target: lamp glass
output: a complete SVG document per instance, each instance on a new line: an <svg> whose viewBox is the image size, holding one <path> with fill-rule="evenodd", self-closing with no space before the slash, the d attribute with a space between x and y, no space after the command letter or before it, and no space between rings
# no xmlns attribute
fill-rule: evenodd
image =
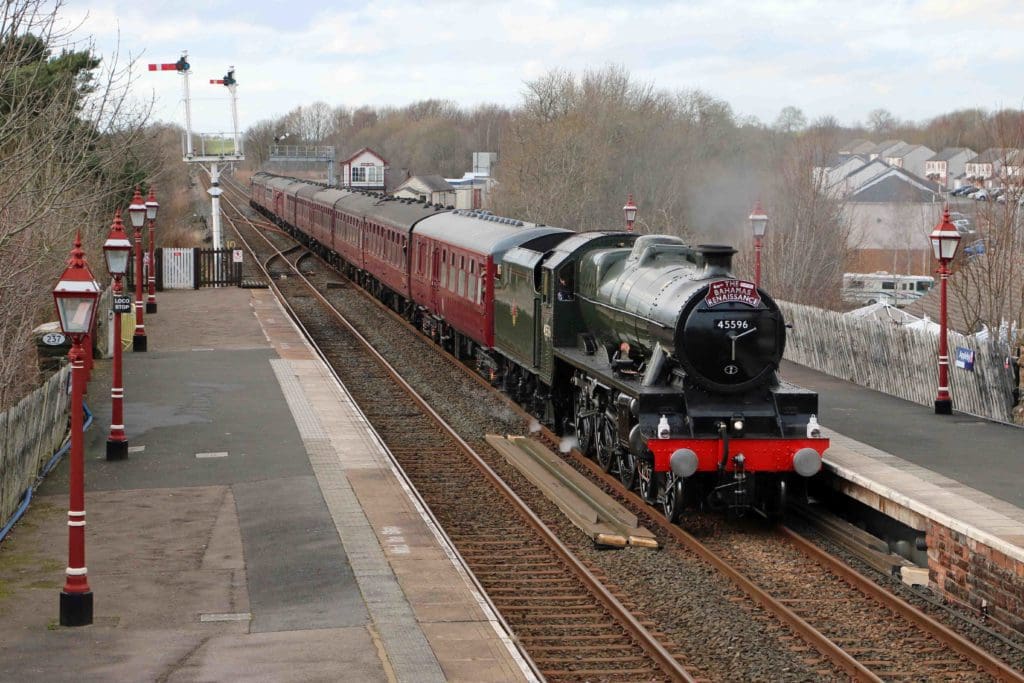
<svg viewBox="0 0 1024 683"><path fill-rule="evenodd" d="M131 223L134 228L142 228L146 215L146 208L144 204L131 204L129 207L129 212Z"/></svg>
<svg viewBox="0 0 1024 683"><path fill-rule="evenodd" d="M750 219L754 235L757 237L763 237L766 231L768 220L767 216L761 216L759 217L752 217Z"/></svg>
<svg viewBox="0 0 1024 683"><path fill-rule="evenodd" d="M66 334L85 334L89 332L92 320L92 313L94 306L94 297L56 295L56 301L62 329Z"/></svg>
<svg viewBox="0 0 1024 683"><path fill-rule="evenodd" d="M146 209L146 219L154 221L156 220L159 207L158 203L154 201L153 202L147 201L145 205Z"/></svg>
<svg viewBox="0 0 1024 683"><path fill-rule="evenodd" d="M628 205L623 209L626 222L634 222L637 212L637 207Z"/></svg>
<svg viewBox="0 0 1024 683"><path fill-rule="evenodd" d="M933 251L934 256L937 260L941 260L942 256L941 249L941 240L936 237L932 237L931 240Z"/></svg>
<svg viewBox="0 0 1024 683"><path fill-rule="evenodd" d="M960 239L958 235L952 235L942 238L942 258L949 260L951 260L955 257Z"/></svg>
<svg viewBox="0 0 1024 683"><path fill-rule="evenodd" d="M130 255L130 249L118 248L104 248L104 254L108 271L112 276L123 275L126 273Z"/></svg>

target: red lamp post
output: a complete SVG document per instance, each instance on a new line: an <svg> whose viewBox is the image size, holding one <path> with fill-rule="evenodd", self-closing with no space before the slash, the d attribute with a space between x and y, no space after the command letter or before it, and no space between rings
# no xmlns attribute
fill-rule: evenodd
<svg viewBox="0 0 1024 683"><path fill-rule="evenodd" d="M756 204L752 212L749 216L754 238L755 254L755 285L760 288L761 280L761 258L763 238L765 234L768 221L768 217L762 207L759 199Z"/></svg>
<svg viewBox="0 0 1024 683"><path fill-rule="evenodd" d="M947 283L950 272L949 264L955 256L961 237L955 226L950 222L949 211L947 206L943 213L943 218L930 235L934 254L940 265L938 271L941 280L940 303L940 333L938 349L938 393L934 404L935 414L952 415L952 401L949 389L949 362L947 332Z"/></svg>
<svg viewBox="0 0 1024 683"><path fill-rule="evenodd" d="M157 312L157 304L155 296L155 270L156 266L155 257L155 223L159 207L152 184L145 204L149 230L149 259L148 296L146 304L146 313L152 314Z"/></svg>
<svg viewBox="0 0 1024 683"><path fill-rule="evenodd" d="M113 355L113 373L111 390L112 412L110 434L107 440L106 455L107 460L121 460L127 456L128 443L124 427L123 400L124 393L122 367L121 314L117 301L123 297L122 278L127 271L130 256L131 244L123 228L120 210L118 209L103 249L108 272L113 278L114 313L113 332L114 336Z"/></svg>
<svg viewBox="0 0 1024 683"><path fill-rule="evenodd" d="M627 202L623 207L623 211L626 224L626 228L628 232L632 232L638 208L634 203L632 192L628 196Z"/></svg>
<svg viewBox="0 0 1024 683"><path fill-rule="evenodd" d="M142 229L146 214L146 207L137 185L132 201L128 209L131 222L134 229L135 269L135 301L136 323L133 339L133 351L144 353L147 349L147 339L144 326L143 303L142 297L144 272L143 267L143 260Z"/></svg>
<svg viewBox="0 0 1024 683"><path fill-rule="evenodd" d="M64 626L90 625L93 620L93 596L88 583L85 556L84 452L83 441L83 393L85 381L84 356L82 341L92 327L96 311L99 289L85 260L79 235L76 239L67 267L53 292L56 307L62 330L72 341L69 359L72 369L71 414L70 489L68 518L69 536L69 559L66 571L66 581L60 595L60 624Z"/></svg>

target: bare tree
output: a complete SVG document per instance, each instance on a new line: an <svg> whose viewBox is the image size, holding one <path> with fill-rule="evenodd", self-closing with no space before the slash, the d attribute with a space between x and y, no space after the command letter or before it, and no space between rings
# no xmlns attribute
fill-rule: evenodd
<svg viewBox="0 0 1024 683"><path fill-rule="evenodd" d="M893 114L884 108L879 108L871 111L868 115L868 120L867 124L870 130L876 135L885 136L892 132L899 125L897 120Z"/></svg>
<svg viewBox="0 0 1024 683"><path fill-rule="evenodd" d="M774 130L784 133L796 133L804 130L807 126L807 120L801 109L793 106L786 106L780 112L773 125Z"/></svg>
<svg viewBox="0 0 1024 683"><path fill-rule="evenodd" d="M777 160L774 189L767 207L772 222L766 236L763 254L762 284L776 296L789 301L825 307L839 306L842 276L851 253L852 227L841 196L827 190L825 175L812 172L815 166L834 152L833 130L813 128L788 145Z"/></svg>
<svg viewBox="0 0 1024 683"><path fill-rule="evenodd" d="M110 223L112 207L124 199L132 181L141 180L149 174L136 158L124 154L143 140L143 125L148 108L130 106L127 94L130 87L131 64L119 64L115 56L103 67L91 49L63 49L55 55L54 49L68 43L68 37L55 29L62 4L32 0L7 1L0 20L0 151L0 410L18 398L37 379L30 330L41 320L52 319L52 301L48 295L68 253L76 230L81 230L84 246L98 277L103 273L100 245Z"/></svg>

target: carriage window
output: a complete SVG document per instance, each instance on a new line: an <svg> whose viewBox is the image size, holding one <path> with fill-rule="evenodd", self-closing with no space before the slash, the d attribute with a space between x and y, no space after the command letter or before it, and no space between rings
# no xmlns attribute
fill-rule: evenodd
<svg viewBox="0 0 1024 683"><path fill-rule="evenodd" d="M466 293L465 280L466 274L462 271L458 271L458 290L457 292L460 297L465 297Z"/></svg>
<svg viewBox="0 0 1024 683"><path fill-rule="evenodd" d="M471 275L475 274L476 268L476 262L471 260L470 265L470 273Z"/></svg>
<svg viewBox="0 0 1024 683"><path fill-rule="evenodd" d="M477 303L481 305L484 301L484 291L485 281L482 275L479 281L477 291Z"/></svg>
<svg viewBox="0 0 1024 683"><path fill-rule="evenodd" d="M468 279L467 295L470 300L474 303L478 303L476 298L477 294L477 277L474 275L470 275Z"/></svg>

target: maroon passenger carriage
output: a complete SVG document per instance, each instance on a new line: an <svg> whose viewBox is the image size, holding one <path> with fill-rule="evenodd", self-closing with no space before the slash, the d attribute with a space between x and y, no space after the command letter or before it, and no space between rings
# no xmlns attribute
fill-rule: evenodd
<svg viewBox="0 0 1024 683"><path fill-rule="evenodd" d="M412 231L413 245L411 268L411 298L418 310L421 328L444 344L460 358L469 357L479 348L490 349L495 345L494 324L495 283L499 274L499 264L505 252L523 246L542 249L553 239L561 239L566 230L496 216L485 212L453 211L432 216L417 223Z"/></svg>

